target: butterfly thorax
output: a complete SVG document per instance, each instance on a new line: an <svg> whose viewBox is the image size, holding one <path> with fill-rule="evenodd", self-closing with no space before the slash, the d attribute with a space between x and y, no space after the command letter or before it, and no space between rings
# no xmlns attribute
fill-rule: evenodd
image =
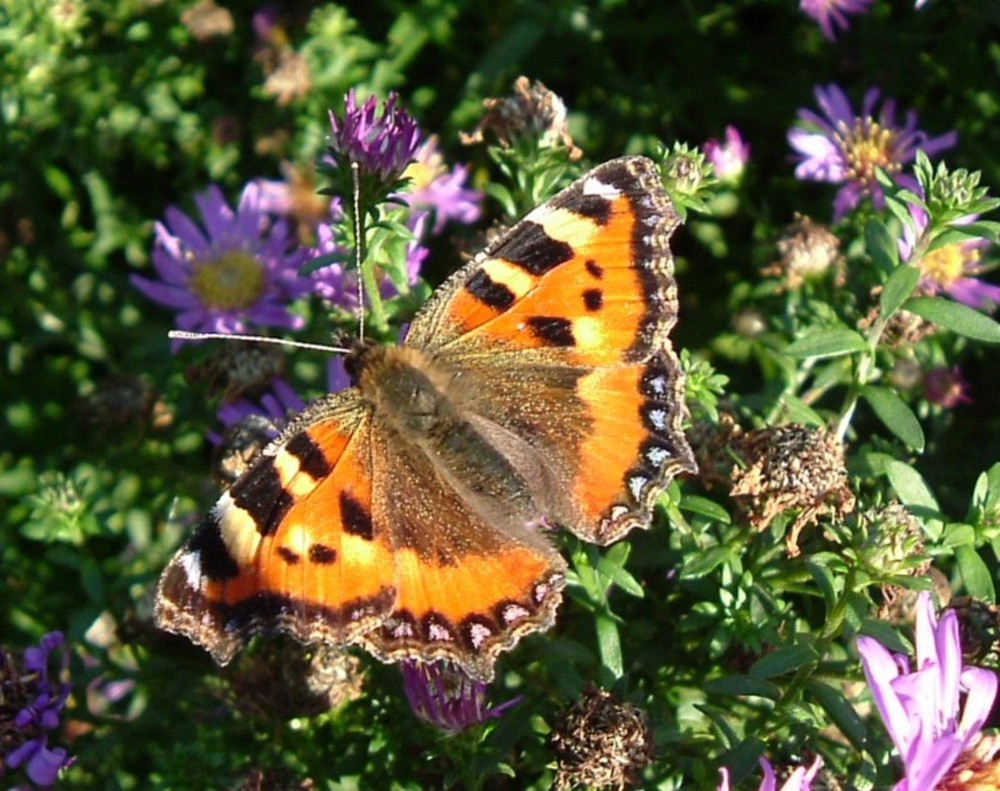
<svg viewBox="0 0 1000 791"><path fill-rule="evenodd" d="M506 526L517 530L552 516L550 476L536 450L476 411L474 393L469 392L460 374L439 358L420 349L403 346L371 346L359 352L356 383L362 397L372 408L373 420L403 440L394 447L421 452L430 462L438 477L465 500L482 518L499 527Z"/></svg>

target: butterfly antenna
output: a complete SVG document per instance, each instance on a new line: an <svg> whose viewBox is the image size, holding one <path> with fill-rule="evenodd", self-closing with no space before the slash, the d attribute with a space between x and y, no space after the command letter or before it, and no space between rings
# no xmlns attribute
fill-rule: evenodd
<svg viewBox="0 0 1000 791"><path fill-rule="evenodd" d="M363 260L363 254L364 240L362 236L363 232L363 224L360 211L361 205L360 169L358 162L351 162L351 168L353 187L353 203L355 247L359 320L358 338L360 343L364 343L364 289L361 268Z"/></svg>
<svg viewBox="0 0 1000 791"><path fill-rule="evenodd" d="M351 349L344 347L291 340L287 339L264 336L203 332L194 332L178 330L168 331L168 337L173 340L230 340L259 343L268 343L276 345L335 353L349 354Z"/></svg>

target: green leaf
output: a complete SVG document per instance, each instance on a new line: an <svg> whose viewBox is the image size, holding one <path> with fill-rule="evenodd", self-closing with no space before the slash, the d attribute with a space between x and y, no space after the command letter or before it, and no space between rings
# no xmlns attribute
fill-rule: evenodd
<svg viewBox="0 0 1000 791"><path fill-rule="evenodd" d="M863 352L868 349L868 344L862 336L853 330L845 328L832 328L828 329L815 330L795 341L785 348L784 352L789 356L797 358L818 358L833 357Z"/></svg>
<svg viewBox="0 0 1000 791"><path fill-rule="evenodd" d="M883 317L888 317L897 311L910 296L919 281L921 273L917 267L906 265L901 265L894 270L887 281L880 296L880 306Z"/></svg>
<svg viewBox="0 0 1000 791"><path fill-rule="evenodd" d="M769 678L788 674L816 660L817 656L813 648L807 645L801 644L779 649L763 657L752 666L749 672L750 676L756 679Z"/></svg>
<svg viewBox="0 0 1000 791"><path fill-rule="evenodd" d="M884 223L871 219L867 224L865 229L866 249L878 268L888 275L896 269L899 263L897 246L894 238Z"/></svg>
<svg viewBox="0 0 1000 791"><path fill-rule="evenodd" d="M932 322L963 336L989 343L1000 343L1000 325L990 317L972 308L947 299L926 297L919 297L908 300L903 307Z"/></svg>
<svg viewBox="0 0 1000 791"><path fill-rule="evenodd" d="M932 492L918 472L912 467L898 460L888 460L885 465L885 472L901 501L910 508L912 513L923 520L930 536L936 539L943 528L943 516Z"/></svg>
<svg viewBox="0 0 1000 791"><path fill-rule="evenodd" d="M919 452L924 450L924 435L919 422L913 412L909 407L895 391L889 388L874 386L866 386L862 391L862 397L869 403L876 415L892 433L910 447Z"/></svg>
<svg viewBox="0 0 1000 791"><path fill-rule="evenodd" d="M599 613L594 620L597 634L599 651L603 666L610 672L615 679L621 678L624 673L622 653L617 621L605 614Z"/></svg>
<svg viewBox="0 0 1000 791"><path fill-rule="evenodd" d="M806 689L829 716L834 723L857 750L864 750L867 734L863 721L841 692L831 686L816 680L811 680L806 683Z"/></svg>
<svg viewBox="0 0 1000 791"><path fill-rule="evenodd" d="M719 566L731 559L730 551L723 547L715 547L705 552L693 553L689 555L682 568L679 575L681 579L694 579L702 577L712 572Z"/></svg>
<svg viewBox="0 0 1000 791"><path fill-rule="evenodd" d="M701 515L718 522L725 524L731 524L731 516L725 508L714 501L707 498L695 495L685 495L681 501L679 506L681 510Z"/></svg>
<svg viewBox="0 0 1000 791"><path fill-rule="evenodd" d="M747 676L727 676L722 678L708 681L705 685L705 690L711 694L716 694L732 696L740 696L744 695L761 697L776 700L780 697L781 691L777 685L763 679L758 679Z"/></svg>
<svg viewBox="0 0 1000 791"><path fill-rule="evenodd" d="M955 548L955 556L959 572L969 595L976 599L991 603L996 603L996 594L990 570L974 546L966 544Z"/></svg>

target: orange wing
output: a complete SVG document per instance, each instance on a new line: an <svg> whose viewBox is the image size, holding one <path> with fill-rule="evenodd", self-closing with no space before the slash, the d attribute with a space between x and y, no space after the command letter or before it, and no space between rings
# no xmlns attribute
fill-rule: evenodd
<svg viewBox="0 0 1000 791"><path fill-rule="evenodd" d="M651 160L635 157L615 160L598 167L529 215L444 285L413 323L405 343L430 351L480 384L470 408L533 445L566 490L555 497L553 519L587 540L608 544L634 527L648 527L653 501L675 474L696 469L692 454L681 429L684 378L668 337L679 312L668 238L680 221Z"/></svg>
<svg viewBox="0 0 1000 791"><path fill-rule="evenodd" d="M307 408L222 497L164 571L157 594L156 615L160 627L183 634L207 648L221 664L227 663L252 634L265 631L285 631L304 641L351 642L383 621L392 610L396 595L392 537L372 521L371 414L353 389L320 400Z"/></svg>

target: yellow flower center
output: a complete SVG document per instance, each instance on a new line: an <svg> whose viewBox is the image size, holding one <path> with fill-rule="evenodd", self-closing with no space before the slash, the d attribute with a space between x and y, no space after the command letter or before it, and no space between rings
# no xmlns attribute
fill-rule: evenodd
<svg viewBox="0 0 1000 791"><path fill-rule="evenodd" d="M855 120L853 128L847 128L846 124L841 124L838 130L838 136L848 163L848 177L852 180L868 185L874 183L876 167L888 172L897 172L901 164L893 159L893 149L897 134L895 130L884 128L870 118L860 118Z"/></svg>
<svg viewBox="0 0 1000 791"><path fill-rule="evenodd" d="M211 308L226 310L248 308L258 301L263 293L265 284L265 273L263 265L254 256L244 251L230 250L222 253L215 259L196 263L191 282L194 291L205 305Z"/></svg>
<svg viewBox="0 0 1000 791"><path fill-rule="evenodd" d="M952 243L939 248L925 255L920 263L922 272L942 286L949 286L966 273L966 264L970 261L960 243Z"/></svg>

